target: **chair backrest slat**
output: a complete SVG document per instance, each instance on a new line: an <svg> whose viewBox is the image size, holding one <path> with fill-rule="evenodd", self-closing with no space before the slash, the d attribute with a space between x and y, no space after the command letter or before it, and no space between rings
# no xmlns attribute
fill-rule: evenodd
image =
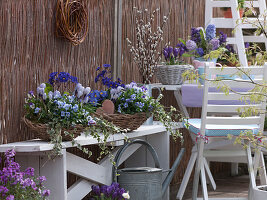
<svg viewBox="0 0 267 200"><path fill-rule="evenodd" d="M226 67L219 69L214 67L214 63L205 62L205 73L207 78L204 81L203 96L202 105L201 128L200 132L204 136L206 127L208 124L225 125L249 125L256 124L261 126L260 131L263 131L263 125L265 116L266 104L266 98L262 94L263 100L259 102L250 102L248 98L243 98L252 94L260 94L252 90L255 86L255 84L264 84L267 77L267 65L262 66L250 67ZM241 117L240 111L244 111L245 109L249 109L250 113L250 117ZM243 77L240 73L241 71L245 71L252 79L254 83L245 75ZM229 90L229 94L224 94L227 92L224 92L227 87ZM238 75L234 76L231 75L237 73L239 73ZM223 79L218 81L218 78ZM226 77L223 75L228 75ZM256 112L252 111L256 110Z"/></svg>
<svg viewBox="0 0 267 200"><path fill-rule="evenodd" d="M247 109L251 108L260 110L261 108L261 104L244 105L218 105L208 104L207 107L207 112L210 113L208 112L217 113L238 113L238 109L240 109L241 113L244 109Z"/></svg>

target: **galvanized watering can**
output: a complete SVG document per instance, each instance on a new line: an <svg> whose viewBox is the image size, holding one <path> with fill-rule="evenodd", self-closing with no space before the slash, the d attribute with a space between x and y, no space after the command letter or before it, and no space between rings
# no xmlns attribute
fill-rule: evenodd
<svg viewBox="0 0 267 200"><path fill-rule="evenodd" d="M117 182L125 189L129 192L131 200L162 200L163 197L171 181L180 162L185 150L186 149L182 148L171 169L166 171L164 171L161 169L157 153L151 145L147 142L143 140L138 139L126 144L120 148L115 158L116 166L113 166L113 181ZM149 167L126 168L117 170L117 165L122 155L127 148L134 144L140 144L145 145L152 155L155 163L155 168ZM164 172L168 172L168 174L162 184L162 177Z"/></svg>

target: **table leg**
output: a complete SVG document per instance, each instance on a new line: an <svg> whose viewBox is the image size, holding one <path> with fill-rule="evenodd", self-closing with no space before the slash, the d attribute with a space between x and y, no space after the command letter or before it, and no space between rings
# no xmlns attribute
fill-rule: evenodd
<svg viewBox="0 0 267 200"><path fill-rule="evenodd" d="M45 176L46 176L47 180L46 184L45 185L51 192L50 199L61 200L67 200L67 180L66 159L66 150L64 149L62 150L62 154L61 156L57 156L54 160L49 160L47 156L41 156L40 159L40 175Z"/></svg>
<svg viewBox="0 0 267 200"><path fill-rule="evenodd" d="M174 93L177 103L180 109L180 110L184 116L184 117L189 118L189 115L186 107L183 105L182 100L182 96L180 90L175 90Z"/></svg>

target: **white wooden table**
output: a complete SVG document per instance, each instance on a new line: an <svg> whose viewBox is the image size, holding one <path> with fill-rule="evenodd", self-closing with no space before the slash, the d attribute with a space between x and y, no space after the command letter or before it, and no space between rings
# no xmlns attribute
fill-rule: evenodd
<svg viewBox="0 0 267 200"><path fill-rule="evenodd" d="M24 169L30 166L34 168L37 176L46 176L47 180L46 187L51 190L50 200L79 200L86 196L91 190L91 186L94 184L103 184L110 185L112 181L111 173L112 165L108 157L106 157L96 164L68 152L66 152L66 149L72 147L71 142L64 142L63 144L62 155L57 157L53 160L48 160L48 153L52 150L53 145L41 140L33 140L29 141L19 142L0 145L0 152L4 152L8 149L13 149L17 152L16 157L16 161L19 162L23 169ZM158 154L161 166L164 170L169 169L169 137L163 125L154 122L154 125L150 125L142 126L138 129L127 134L128 138L141 138L146 140L154 147ZM140 148L140 145L136 144L127 149L120 161L120 164L126 161L125 166L131 166L135 165L140 166L154 166L154 163L152 159L145 149ZM82 145L87 145L98 144L99 142L91 136L86 137L82 135L76 138L76 141ZM67 171L80 177L80 179L73 185L69 188L67 188ZM122 145L125 135L121 134L117 134L109 137L108 142L116 142L117 145ZM113 152L114 154L120 147L116 147ZM169 192L166 192L166 200L169 196ZM130 157L130 159L125 161Z"/></svg>

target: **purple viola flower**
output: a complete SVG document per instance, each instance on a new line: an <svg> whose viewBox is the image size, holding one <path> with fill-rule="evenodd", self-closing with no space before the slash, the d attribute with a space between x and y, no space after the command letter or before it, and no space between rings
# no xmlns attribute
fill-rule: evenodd
<svg viewBox="0 0 267 200"><path fill-rule="evenodd" d="M58 80L61 82L67 82L69 80L70 76L70 74L65 72L60 72L58 75Z"/></svg>
<svg viewBox="0 0 267 200"><path fill-rule="evenodd" d="M77 77L71 76L70 75L70 79L72 82L77 84L78 82L78 81Z"/></svg>
<svg viewBox="0 0 267 200"><path fill-rule="evenodd" d="M208 40L208 41L216 37L216 28L214 24L209 24L206 29L206 40Z"/></svg>
<svg viewBox="0 0 267 200"><path fill-rule="evenodd" d="M0 194L4 195L9 191L5 186L1 186L0 184Z"/></svg>
<svg viewBox="0 0 267 200"><path fill-rule="evenodd" d="M203 48L197 48L196 50L197 54L201 57L204 56L204 52Z"/></svg>
<svg viewBox="0 0 267 200"><path fill-rule="evenodd" d="M109 64L106 64L102 65L106 68L108 68L112 66Z"/></svg>
<svg viewBox="0 0 267 200"><path fill-rule="evenodd" d="M227 40L227 34L225 34L221 31L218 33L220 34L219 37L220 45L225 44Z"/></svg>
<svg viewBox="0 0 267 200"><path fill-rule="evenodd" d="M39 178L38 176L39 184L41 184L47 180L45 176L40 176Z"/></svg>
<svg viewBox="0 0 267 200"><path fill-rule="evenodd" d="M28 94L32 96L34 96L34 92L33 91L29 91L29 93Z"/></svg>
<svg viewBox="0 0 267 200"><path fill-rule="evenodd" d="M57 72L53 72L51 73L50 73L49 77L55 78L54 77L59 73Z"/></svg>
<svg viewBox="0 0 267 200"><path fill-rule="evenodd" d="M24 173L26 174L24 175L27 175L31 177L34 176L34 168L30 167L26 169Z"/></svg>
<svg viewBox="0 0 267 200"><path fill-rule="evenodd" d="M196 49L197 48L197 44L192 40L188 40L186 43L186 48L190 51L192 51Z"/></svg>
<svg viewBox="0 0 267 200"><path fill-rule="evenodd" d="M14 195L10 195L6 197L6 200L14 200Z"/></svg>
<svg viewBox="0 0 267 200"><path fill-rule="evenodd" d="M50 190L45 190L42 192L42 196L45 196L43 197L48 196L50 195Z"/></svg>
<svg viewBox="0 0 267 200"><path fill-rule="evenodd" d="M5 153L5 157L8 158L14 157L16 153L14 149L10 149L12 150L7 150Z"/></svg>
<svg viewBox="0 0 267 200"><path fill-rule="evenodd" d="M35 114L38 114L40 110L39 106L38 108L37 106L34 111Z"/></svg>
<svg viewBox="0 0 267 200"><path fill-rule="evenodd" d="M96 71L100 70L100 67L97 67Z"/></svg>
<svg viewBox="0 0 267 200"><path fill-rule="evenodd" d="M219 39L215 38L214 38L210 40L209 44L211 45L212 49L213 50L217 50L219 48L220 44L220 43Z"/></svg>

